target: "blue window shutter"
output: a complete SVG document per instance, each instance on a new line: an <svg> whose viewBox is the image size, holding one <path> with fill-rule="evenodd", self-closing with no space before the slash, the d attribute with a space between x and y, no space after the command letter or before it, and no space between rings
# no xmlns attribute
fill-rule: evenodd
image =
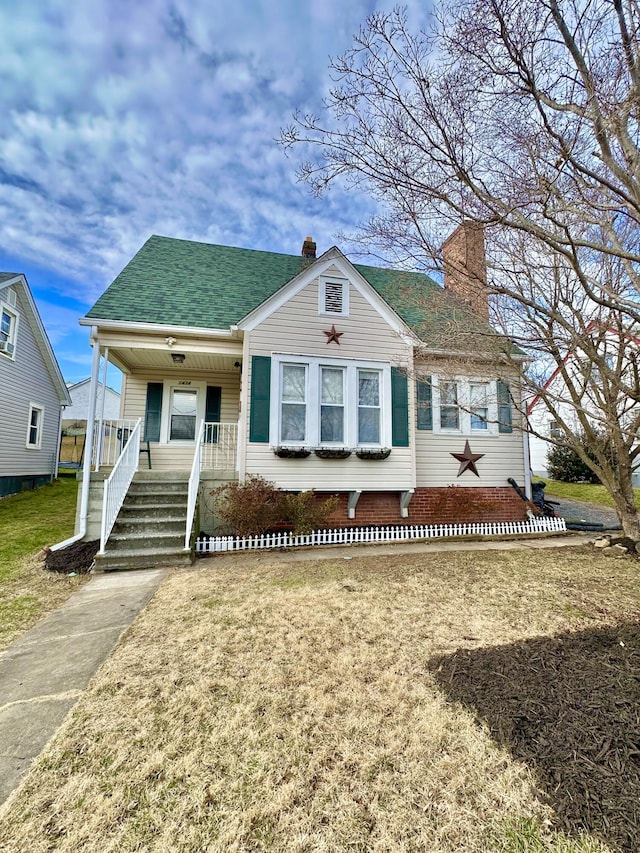
<svg viewBox="0 0 640 853"><path fill-rule="evenodd" d="M510 389L508 384L498 380L497 385L498 417L500 433L512 433L512 414Z"/></svg>
<svg viewBox="0 0 640 853"><path fill-rule="evenodd" d="M216 426L207 428L204 438L205 443L217 443L218 439L218 428L217 424L220 422L221 406L221 387L215 386L207 386L206 393L205 418L205 422L216 424Z"/></svg>
<svg viewBox="0 0 640 853"><path fill-rule="evenodd" d="M162 412L163 383L151 382L147 384L147 388L143 441L160 441L161 416Z"/></svg>
<svg viewBox="0 0 640 853"><path fill-rule="evenodd" d="M417 424L417 430L433 430L432 398L432 387L431 376L416 381Z"/></svg>
<svg viewBox="0 0 640 853"><path fill-rule="evenodd" d="M269 443L270 402L271 358L267 356L252 356L250 402L250 423L249 438L250 442Z"/></svg>
<svg viewBox="0 0 640 853"><path fill-rule="evenodd" d="M405 372L392 366L391 371L392 413L392 445L395 447L409 447L409 440L408 401L408 382Z"/></svg>

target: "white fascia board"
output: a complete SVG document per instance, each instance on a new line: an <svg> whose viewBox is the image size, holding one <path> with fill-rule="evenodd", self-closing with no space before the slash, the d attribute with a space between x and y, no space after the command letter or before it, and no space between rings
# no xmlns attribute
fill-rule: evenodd
<svg viewBox="0 0 640 853"><path fill-rule="evenodd" d="M238 332L233 327L228 329L212 329L204 327L191 327L148 323L81 317L78 322L82 326L96 326L100 330L123 330L150 333L212 338L239 338Z"/></svg>
<svg viewBox="0 0 640 853"><path fill-rule="evenodd" d="M65 382L57 360L26 279L23 274L18 274L14 277L2 283L0 289L12 286L20 286L23 295L26 307L30 316L26 319L30 322L33 333L51 377L53 383L57 390L61 406L69 406L72 402Z"/></svg>
<svg viewBox="0 0 640 853"><path fill-rule="evenodd" d="M397 332L406 344L415 345L419 340L414 333L356 269L346 256L335 246L328 250L319 258L240 321L238 328L245 331L252 331L295 296L312 281L325 273L328 268L333 265L337 266L341 273L383 318L392 329Z"/></svg>

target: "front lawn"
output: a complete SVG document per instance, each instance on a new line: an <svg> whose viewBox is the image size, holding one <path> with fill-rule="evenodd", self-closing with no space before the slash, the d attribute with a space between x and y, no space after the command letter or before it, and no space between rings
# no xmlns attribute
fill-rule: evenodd
<svg viewBox="0 0 640 853"><path fill-rule="evenodd" d="M611 497L603 485L596 484L574 483L567 483L546 478L540 478L536 477L535 480L541 480L546 483L545 496L564 498L570 500L578 500L615 508ZM640 489L634 489L636 506L640 511Z"/></svg>
<svg viewBox="0 0 640 853"><path fill-rule="evenodd" d="M0 500L0 651L45 613L61 604L86 578L56 574L46 571L42 562L34 557L45 546L50 546L73 535L78 484L75 478L61 478L53 483Z"/></svg>
<svg viewBox="0 0 640 853"><path fill-rule="evenodd" d="M640 850L640 776L637 712L640 653L638 562L629 558L611 559L586 546L578 549L425 553L340 559L284 562L277 553L210 558L169 576L93 681L58 736L34 767L0 825L0 850L61 853L127 851L311 853L364 853L617 853Z"/></svg>

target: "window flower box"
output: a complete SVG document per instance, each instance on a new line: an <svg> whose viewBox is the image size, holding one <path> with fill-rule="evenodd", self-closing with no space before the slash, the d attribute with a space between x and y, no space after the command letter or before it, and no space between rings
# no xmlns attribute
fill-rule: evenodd
<svg viewBox="0 0 640 853"><path fill-rule="evenodd" d="M299 459L308 457L311 453L310 449L303 447L294 447L280 446L273 449L274 454L280 458Z"/></svg>
<svg viewBox="0 0 640 853"><path fill-rule="evenodd" d="M328 448L316 448L315 455L322 459L346 459L352 454L352 450L348 448Z"/></svg>
<svg viewBox="0 0 640 853"><path fill-rule="evenodd" d="M361 459L366 460L384 460L391 454L391 448L358 448L356 451L356 456Z"/></svg>

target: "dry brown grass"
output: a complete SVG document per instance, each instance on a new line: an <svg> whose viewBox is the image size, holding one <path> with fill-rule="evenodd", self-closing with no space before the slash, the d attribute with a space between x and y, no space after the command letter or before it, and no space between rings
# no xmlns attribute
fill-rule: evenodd
<svg viewBox="0 0 640 853"><path fill-rule="evenodd" d="M634 622L640 609L636 562L607 559L585 548L572 550L434 553L292 563L279 562L278 555L218 558L198 563L195 570L172 574L95 678L70 719L9 805L0 827L0 851L122 852L127 851L272 851L480 853L486 851L581 853L619 852L614 836L581 834L578 826L565 830L537 787L536 769L497 744L473 709L448 699L432 663L456 652L519 644L530 638Z"/></svg>
<svg viewBox="0 0 640 853"><path fill-rule="evenodd" d="M45 569L44 560L34 556L29 556L15 562L15 570L0 576L0 652L43 617L66 601L72 593L89 580L87 575L72 576L50 572Z"/></svg>

